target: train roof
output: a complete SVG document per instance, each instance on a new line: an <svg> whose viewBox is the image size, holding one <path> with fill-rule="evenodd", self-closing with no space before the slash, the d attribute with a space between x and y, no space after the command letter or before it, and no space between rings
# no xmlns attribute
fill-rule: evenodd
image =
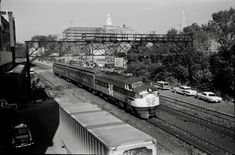
<svg viewBox="0 0 235 155"><path fill-rule="evenodd" d="M26 66L22 64L18 64L16 67L6 73L11 74L19 74L23 72L21 71L24 71L26 67L24 67Z"/></svg>
<svg viewBox="0 0 235 155"><path fill-rule="evenodd" d="M113 72L106 72L95 69L90 68L86 68L72 65L61 63L55 63L53 64L60 65L72 68L81 70L91 73L95 74L97 79L102 80L100 81L111 82L109 81L114 82L114 81L118 83L130 84L140 81L142 81L143 78L141 77L136 77L126 76Z"/></svg>
<svg viewBox="0 0 235 155"><path fill-rule="evenodd" d="M143 78L141 77L137 77L125 76L120 74L112 73L103 72L99 72L97 75L97 79L101 80L104 81L102 80L111 81L115 81L121 83L130 84L140 81L142 81Z"/></svg>
<svg viewBox="0 0 235 155"><path fill-rule="evenodd" d="M98 111L101 111L101 109L99 109L97 105L95 105L88 103L78 103L80 104L75 104L77 105L73 104L61 105L61 107L63 107L66 112L70 114L84 113L84 112L86 113ZM78 105L80 106L77 106Z"/></svg>
<svg viewBox="0 0 235 155"><path fill-rule="evenodd" d="M152 137L141 131L133 127L107 112L106 111L98 110L94 107L87 103L82 105L80 104L62 105L63 109L68 113L81 125L94 135L107 146L111 148L114 147L121 147L127 145L142 143L144 143L155 140Z"/></svg>
<svg viewBox="0 0 235 155"><path fill-rule="evenodd" d="M58 65L67 67L80 70L90 73L96 74L98 72L100 71L90 68L81 67L76 65L77 66L63 63L55 63L52 65Z"/></svg>

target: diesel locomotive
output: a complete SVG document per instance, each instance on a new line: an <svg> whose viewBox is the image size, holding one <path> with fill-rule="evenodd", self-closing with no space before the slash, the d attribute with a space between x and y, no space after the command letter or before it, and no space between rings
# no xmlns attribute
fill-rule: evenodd
<svg viewBox="0 0 235 155"><path fill-rule="evenodd" d="M53 63L53 70L54 74L69 80L79 85L80 86L85 88L93 93L103 97L103 98L107 99L111 102L124 109L128 112L141 118L147 119L156 115L156 110L159 104L159 93L157 89L152 86L147 85L143 82L141 77L132 77L119 74L112 72L106 72L95 69L79 67L62 63Z"/></svg>

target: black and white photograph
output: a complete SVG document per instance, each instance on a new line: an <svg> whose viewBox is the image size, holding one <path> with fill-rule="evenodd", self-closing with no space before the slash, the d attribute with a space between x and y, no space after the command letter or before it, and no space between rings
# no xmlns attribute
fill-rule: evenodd
<svg viewBox="0 0 235 155"><path fill-rule="evenodd" d="M235 155L235 117L234 99L235 35L235 5L234 0L0 0L0 154L76 154L109 155Z"/></svg>

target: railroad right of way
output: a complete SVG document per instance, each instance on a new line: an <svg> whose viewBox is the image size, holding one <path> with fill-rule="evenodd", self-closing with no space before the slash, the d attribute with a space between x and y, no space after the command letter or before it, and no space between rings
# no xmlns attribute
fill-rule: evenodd
<svg viewBox="0 0 235 155"><path fill-rule="evenodd" d="M103 109L111 113L120 119L126 122L140 130L141 130L157 139L158 147L158 153L161 154L197 154L202 154L199 149L198 149L193 146L188 145L187 143L159 128L149 123L144 120L138 118L131 115L111 104L105 101L99 97L92 94L83 89L78 88L77 86L70 83L53 75L52 71L44 71L46 72L42 72L38 73L38 77L45 83L48 85L48 91L50 91L52 95L53 94L55 99L56 98L62 100L66 103L66 102L70 102L70 98L76 98L78 103L79 102L89 102L95 104L96 104ZM64 95L71 96L66 98L60 98L64 96Z"/></svg>

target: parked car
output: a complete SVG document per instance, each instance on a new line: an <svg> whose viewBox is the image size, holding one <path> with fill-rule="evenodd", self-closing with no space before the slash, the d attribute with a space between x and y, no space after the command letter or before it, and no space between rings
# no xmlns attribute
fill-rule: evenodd
<svg viewBox="0 0 235 155"><path fill-rule="evenodd" d="M178 87L174 87L172 90L172 92L181 94L187 96L195 96L197 92L197 91L191 89L191 87L187 86L182 86Z"/></svg>
<svg viewBox="0 0 235 155"><path fill-rule="evenodd" d="M156 84L154 84L155 87L159 89L165 90L169 90L171 88L168 82L162 81L157 81Z"/></svg>
<svg viewBox="0 0 235 155"><path fill-rule="evenodd" d="M31 133L26 124L22 123L21 124L14 126L12 130L12 144L14 148L19 148L29 146L33 144L34 144L34 143Z"/></svg>
<svg viewBox="0 0 235 155"><path fill-rule="evenodd" d="M9 104L8 103L5 99L0 99L0 109L5 109L12 110L17 112L18 108L17 104L11 104L13 103Z"/></svg>
<svg viewBox="0 0 235 155"><path fill-rule="evenodd" d="M208 102L216 102L217 103L222 101L222 98L216 95L215 93L211 92L201 92L203 93L198 93L195 95L195 99L196 98L207 101Z"/></svg>

